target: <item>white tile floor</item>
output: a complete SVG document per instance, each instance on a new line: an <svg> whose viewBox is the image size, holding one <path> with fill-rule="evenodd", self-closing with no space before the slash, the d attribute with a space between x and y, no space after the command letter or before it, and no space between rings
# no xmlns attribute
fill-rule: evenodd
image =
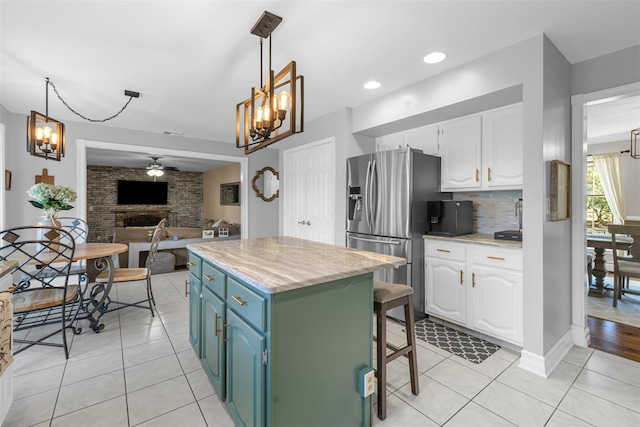
<svg viewBox="0 0 640 427"><path fill-rule="evenodd" d="M14 401L3 427L32 426L163 426L234 426L210 385L188 341L188 304L184 294L184 283L188 273L182 271L152 277L158 314L154 319L144 310L128 308L104 316L105 330L97 335L84 325L83 334L73 337L70 359L66 361L61 348L34 347L16 356L14 371ZM420 395L412 396L408 382L408 368L402 359L389 364L387 419L383 422L373 416L374 426L589 426L640 426L640 364L591 349L574 347L549 379L542 379L518 368L518 355L502 349L478 366L419 340ZM400 344L402 325L390 324L391 337ZM131 298L132 288L129 284L127 289L118 289L118 299Z"/></svg>

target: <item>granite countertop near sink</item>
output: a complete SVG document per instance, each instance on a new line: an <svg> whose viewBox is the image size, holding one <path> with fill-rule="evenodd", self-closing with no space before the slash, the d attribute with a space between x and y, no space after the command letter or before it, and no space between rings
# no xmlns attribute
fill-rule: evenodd
<svg viewBox="0 0 640 427"><path fill-rule="evenodd" d="M14 260L13 261L9 261L3 260L5 261L0 261L0 278L6 275L7 274L18 265L18 261Z"/></svg>
<svg viewBox="0 0 640 427"><path fill-rule="evenodd" d="M427 235L423 236L424 239L445 240L447 241L469 243L480 244L503 247L514 248L522 248L522 242L518 241L511 241L494 239L494 236L489 234L471 234L467 235L457 236L451 237L447 236Z"/></svg>
<svg viewBox="0 0 640 427"><path fill-rule="evenodd" d="M262 238L188 244L187 249L200 256L214 265L234 275L248 284L265 293L271 294L305 287L372 272L380 269L393 268L406 264L406 259L387 255L289 237Z"/></svg>

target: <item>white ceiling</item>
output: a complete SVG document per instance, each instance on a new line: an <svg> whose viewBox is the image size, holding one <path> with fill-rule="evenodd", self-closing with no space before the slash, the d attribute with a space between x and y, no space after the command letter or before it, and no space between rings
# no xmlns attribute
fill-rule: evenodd
<svg viewBox="0 0 640 427"><path fill-rule="evenodd" d="M235 143L235 105L250 96L250 86L259 86L259 38L249 31L265 9L284 18L273 34L273 68L278 70L291 60L297 61L299 73L305 76L305 122L345 107L355 107L387 93L428 78L544 32L572 64L640 44L640 1L522 1L243 1L0 1L0 103L12 113L27 115L32 110L43 112L45 105L45 78L49 76L70 106L89 118L101 119L116 113L127 100L124 89L141 92L121 115L105 125L151 132L176 131L190 137ZM50 90L49 115L63 121L83 121L66 109ZM449 57L441 64L427 65L422 60L426 53L443 50ZM382 88L372 91L361 86L371 78L382 82ZM609 126L616 117L607 116Z"/></svg>

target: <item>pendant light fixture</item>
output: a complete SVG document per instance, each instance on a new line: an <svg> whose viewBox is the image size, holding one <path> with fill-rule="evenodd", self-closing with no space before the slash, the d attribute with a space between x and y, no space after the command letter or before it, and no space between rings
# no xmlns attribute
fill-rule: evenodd
<svg viewBox="0 0 640 427"><path fill-rule="evenodd" d="M630 152L631 157L635 159L639 159L640 158L640 154L638 151L637 147L638 137L640 134L640 128L638 128L631 131L631 135Z"/></svg>
<svg viewBox="0 0 640 427"><path fill-rule="evenodd" d="M71 112L88 121L93 122L105 122L116 117L124 111L133 98L137 98L141 95L136 91L125 90L124 95L130 97L125 104L116 114L104 119L94 119L88 118L77 112L69 106L59 94L53 82L47 77L45 79L46 83L45 102L45 115L32 110L30 116L27 117L27 151L34 156L50 160L60 161L64 155L65 149L65 127L63 123L50 117L48 109L48 94L50 85L59 99Z"/></svg>
<svg viewBox="0 0 640 427"><path fill-rule="evenodd" d="M48 104L48 98L49 78L46 79L45 115L32 110L27 122L27 137L28 151L34 156L46 159L60 161L61 157L64 156L65 142L64 124L61 122L49 117Z"/></svg>
<svg viewBox="0 0 640 427"><path fill-rule="evenodd" d="M251 92L251 97L236 105L236 147L243 147L246 154L256 151L289 136L303 131L303 76L296 75L296 62L292 61L276 74L272 69L271 52L272 31L282 22L282 18L269 12L265 11L253 27L251 33L260 37L260 88L252 87ZM263 83L263 42L264 38L269 38L269 56L267 82Z"/></svg>

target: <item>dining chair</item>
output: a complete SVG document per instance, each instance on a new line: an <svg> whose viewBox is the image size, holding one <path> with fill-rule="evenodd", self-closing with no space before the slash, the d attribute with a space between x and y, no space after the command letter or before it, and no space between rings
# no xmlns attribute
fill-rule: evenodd
<svg viewBox="0 0 640 427"><path fill-rule="evenodd" d="M640 290L635 290L624 286L630 278L640 278L640 225L609 225L608 230L611 234L612 246L614 265L614 284L613 307L617 307L618 300L626 293L640 295ZM627 251L627 255L620 255L619 252ZM620 245L624 242L624 246Z"/></svg>
<svg viewBox="0 0 640 427"><path fill-rule="evenodd" d="M69 345L66 332L68 328L75 334L79 334L82 329L75 325L79 311L84 306L80 285L69 285L69 273L75 250L75 242L68 230L51 227L39 226L22 226L0 231L0 260L19 261L10 274L15 280L6 292L10 292L13 309L13 319L14 343L24 344L14 351L15 355L35 345L55 346L64 348L65 358L69 358ZM49 339L62 332L62 343ZM42 328L46 325L59 325L59 329ZM24 335L15 333L28 329L35 329ZM42 230L42 238L34 237ZM41 274L44 270L48 274Z"/></svg>
<svg viewBox="0 0 640 427"><path fill-rule="evenodd" d="M143 281L145 282L147 298L136 302L127 302L111 300L107 304L117 304L117 307L107 311L114 311L122 308L131 306L141 308L149 308L153 317L154 315L152 304L155 305L151 282L151 267L156 257L158 250L158 246L166 224L166 219L162 219L158 224L155 229L152 237L148 256L144 267L139 268L131 267L114 269L112 283L117 284L128 282ZM97 276L95 282L104 286L108 284L109 280L109 271L105 270ZM144 304L148 302L148 307Z"/></svg>
<svg viewBox="0 0 640 427"><path fill-rule="evenodd" d="M69 232L60 236L60 240L71 240L76 244L87 243L88 233L88 224L82 219L74 217L61 217L57 219L61 225L61 228ZM73 262L70 267L69 274L71 276L78 275L78 285L88 285L88 278L86 264L87 263L83 260ZM42 276L56 274L55 271L51 271L50 269L41 269L38 274ZM81 286L81 290L85 293Z"/></svg>

